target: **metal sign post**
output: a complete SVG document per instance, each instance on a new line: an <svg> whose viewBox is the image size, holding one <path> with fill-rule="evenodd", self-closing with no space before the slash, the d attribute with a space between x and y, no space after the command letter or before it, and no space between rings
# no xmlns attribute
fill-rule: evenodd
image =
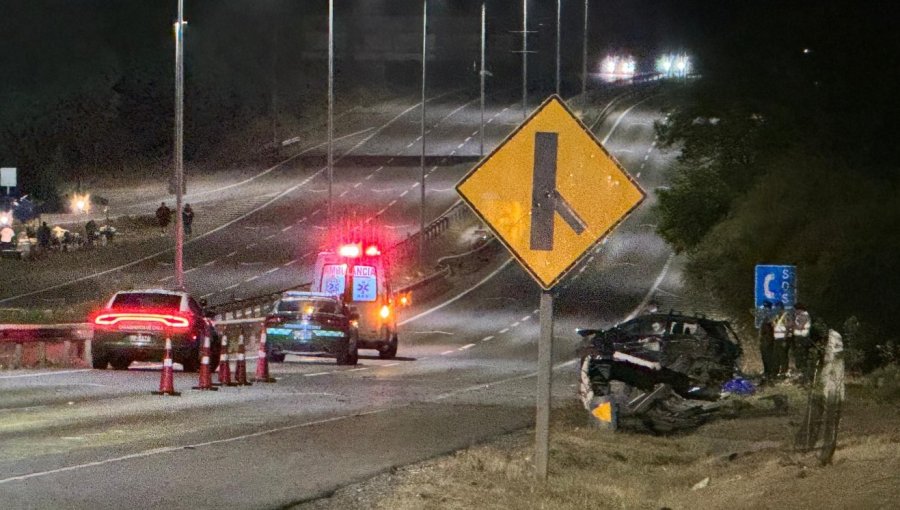
<svg viewBox="0 0 900 510"><path fill-rule="evenodd" d="M536 473L539 479L543 480L547 478L549 454L549 421L551 408L552 378L553 318L553 294L546 290L541 292L540 309L540 335L538 345L538 366L537 375L535 441L535 463Z"/></svg>

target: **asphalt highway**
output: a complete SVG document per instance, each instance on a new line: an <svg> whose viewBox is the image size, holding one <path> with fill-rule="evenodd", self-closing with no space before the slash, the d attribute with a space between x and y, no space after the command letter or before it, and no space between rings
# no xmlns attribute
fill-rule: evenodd
<svg viewBox="0 0 900 510"><path fill-rule="evenodd" d="M457 449L527 425L533 421L539 290L527 274L502 254L478 274L458 280L446 297L406 310L400 330L400 359L386 360L363 356L358 367L336 367L332 360L290 357L272 368L279 382L213 392L193 392L194 375L177 373L175 384L184 396L161 398L148 394L158 383L158 371L144 366L123 372L90 370L24 371L0 375L0 501L8 508L183 508L196 507L275 508L306 500L387 469ZM224 292L283 287L283 272L299 271L316 240L313 226L322 226L322 177L317 168L295 168L286 194L242 220L191 245L188 267L191 288L214 299ZM669 251L651 229L650 198L558 289L554 352L557 365L554 393L558 399L574 398L577 380L572 357L577 340L573 328L610 325L637 311L661 284L674 287ZM336 197L359 207L358 214L384 223L417 227L417 168L395 167L386 161L375 167L340 168ZM594 131L649 193L663 182L662 172L674 156L656 151L652 122L660 118L658 98L621 103ZM446 133L434 154L478 151L477 138L471 123L452 119L478 115L477 105L449 97L433 133ZM438 214L457 198L451 189L468 166L436 168L429 176L429 214ZM494 144L520 120L520 112L500 107L492 111L496 128L489 135ZM394 135L390 125L381 132L392 150L415 152L415 136ZM159 281L167 275L156 259L132 267ZM247 230L247 239L235 239L233 232ZM289 239L276 233L302 231Z"/></svg>

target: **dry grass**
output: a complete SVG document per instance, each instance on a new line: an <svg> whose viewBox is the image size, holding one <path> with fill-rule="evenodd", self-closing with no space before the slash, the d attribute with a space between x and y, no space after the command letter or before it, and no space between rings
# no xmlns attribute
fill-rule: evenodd
<svg viewBox="0 0 900 510"><path fill-rule="evenodd" d="M537 483L531 471L532 436L530 430L517 433L490 444L463 450L453 455L400 470L393 491L376 502L377 509L480 509L689 508L891 508L900 494L900 435L892 429L900 415L895 401L890 408L860 395L847 405L840 444L833 467L819 467L812 456L791 452L791 439L803 405L803 394L796 388L784 387L773 390L788 395L793 412L783 416L769 412L767 401L754 399L738 419L713 422L690 434L662 437L626 432L611 433L583 426L585 416L575 403L556 413L551 446L550 482ZM706 488L691 489L707 476L711 480Z"/></svg>

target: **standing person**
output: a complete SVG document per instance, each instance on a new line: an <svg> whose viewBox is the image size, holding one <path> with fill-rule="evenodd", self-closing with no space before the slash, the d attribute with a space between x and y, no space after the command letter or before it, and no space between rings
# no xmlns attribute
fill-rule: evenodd
<svg viewBox="0 0 900 510"><path fill-rule="evenodd" d="M774 334L772 306L771 302L765 301L761 309L757 310L757 321L760 325L759 332L759 344L763 367L763 381L767 382L774 377L775 371L775 367L773 362Z"/></svg>
<svg viewBox="0 0 900 510"><path fill-rule="evenodd" d="M789 326L790 321L789 316L784 307L783 303L779 302L775 304L775 310L773 318L773 335L774 339L773 350L773 359L776 376L781 380L787 376L788 366L788 340L790 335Z"/></svg>
<svg viewBox="0 0 900 510"><path fill-rule="evenodd" d="M192 236L192 223L194 219L194 212L191 207L190 204L186 204L183 209L182 216L183 221L184 231L187 236Z"/></svg>
<svg viewBox="0 0 900 510"><path fill-rule="evenodd" d="M46 222L42 222L41 226L38 229L36 234L39 247L43 250L48 250L50 246L51 238L51 231Z"/></svg>
<svg viewBox="0 0 900 510"><path fill-rule="evenodd" d="M97 237L97 232L98 228L96 223L92 218L86 223L85 228L86 238L88 246L93 246L95 238Z"/></svg>
<svg viewBox="0 0 900 510"><path fill-rule="evenodd" d="M792 325L792 331L793 343L792 348L795 368L800 372L800 380L802 384L806 384L811 380L812 374L812 369L810 355L810 350L812 346L810 338L811 324L810 316L805 305L801 303L796 303L794 311Z"/></svg>
<svg viewBox="0 0 900 510"><path fill-rule="evenodd" d="M160 206L156 211L156 217L161 230L161 234L165 235L167 227L170 221L171 215L171 211L166 205L163 201Z"/></svg>

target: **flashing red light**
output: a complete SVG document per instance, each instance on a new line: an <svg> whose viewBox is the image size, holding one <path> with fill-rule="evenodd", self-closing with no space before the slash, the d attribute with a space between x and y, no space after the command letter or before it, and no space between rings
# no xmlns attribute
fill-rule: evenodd
<svg viewBox="0 0 900 510"><path fill-rule="evenodd" d="M380 249L376 246L374 245L370 245L372 246L367 247L365 251L365 255L372 257L381 255Z"/></svg>
<svg viewBox="0 0 900 510"><path fill-rule="evenodd" d="M96 316L93 323L98 326L115 327L121 327L125 323L145 323L158 324L165 328L178 329L187 329L190 325L190 320L186 317L169 314L143 313L103 313Z"/></svg>
<svg viewBox="0 0 900 510"><path fill-rule="evenodd" d="M338 254L343 257L351 258L355 258L360 256L361 250L359 245L355 244L347 244L339 247Z"/></svg>

